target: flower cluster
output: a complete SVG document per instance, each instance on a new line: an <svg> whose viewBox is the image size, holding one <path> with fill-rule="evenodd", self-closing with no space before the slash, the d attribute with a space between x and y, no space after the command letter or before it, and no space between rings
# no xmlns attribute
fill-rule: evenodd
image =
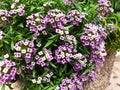
<svg viewBox="0 0 120 90"><path fill-rule="evenodd" d="M0 40L4 39L3 38L3 32L4 31L0 30Z"/></svg>
<svg viewBox="0 0 120 90"><path fill-rule="evenodd" d="M85 78L86 75L82 75L81 77L80 76L79 77L77 73L74 73L72 74L69 79L67 76L65 79L63 79L59 87L57 87L54 90L83 90L83 87L82 86L85 79ZM92 76L92 73L91 76ZM88 79L86 78L86 79ZM84 77L84 78L83 78ZM83 79L84 79L84 80Z"/></svg>
<svg viewBox="0 0 120 90"><path fill-rule="evenodd" d="M51 72L47 74L43 77L42 81L45 82L50 82L51 77L53 76L53 72Z"/></svg>
<svg viewBox="0 0 120 90"><path fill-rule="evenodd" d="M45 21L51 26L53 27L51 28L56 28L54 29L59 28L61 28L59 29L63 28L64 24L68 23L67 22L66 17L65 19L65 14L61 11L57 9L53 9L55 10L49 10L47 13L46 18L45 16Z"/></svg>
<svg viewBox="0 0 120 90"><path fill-rule="evenodd" d="M55 32L61 35L66 35L69 34L69 30L65 27L60 28L62 29L55 29ZM63 37L65 36L61 36ZM61 40L62 40L62 39L61 38Z"/></svg>
<svg viewBox="0 0 120 90"><path fill-rule="evenodd" d="M73 46L68 44L69 43L66 43L64 44L60 46L59 46L57 50L55 50L55 58L59 64L60 63L65 64L71 61L73 49Z"/></svg>
<svg viewBox="0 0 120 90"><path fill-rule="evenodd" d="M32 79L32 83L36 83L39 84L47 82L50 82L51 77L53 76L53 72L51 72L47 73L42 79L42 77L38 77L37 79Z"/></svg>
<svg viewBox="0 0 120 90"><path fill-rule="evenodd" d="M111 11L112 13L113 11L113 9L109 6L111 6L111 2L108 0L98 0L99 6L97 10L99 11L101 15L107 17Z"/></svg>
<svg viewBox="0 0 120 90"><path fill-rule="evenodd" d="M13 4L11 5L11 10L8 11L7 10L0 10L0 19L2 21L2 24L6 25L5 24L9 24L9 23L12 23L12 17L13 17L13 15L16 15L16 14L20 16L23 16L25 12L24 8L25 8L25 5L24 4L20 4L18 7L16 5L19 2L19 0L14 2ZM1 23L1 22L0 23Z"/></svg>
<svg viewBox="0 0 120 90"><path fill-rule="evenodd" d="M116 30L116 28L114 24L112 24L108 23L106 27L106 29L108 29L110 33L111 33Z"/></svg>
<svg viewBox="0 0 120 90"><path fill-rule="evenodd" d="M95 62L99 64L100 63L104 61L106 59L103 57L107 55L105 48L105 42L101 42L101 43L95 45L94 48L91 48L91 59L95 61Z"/></svg>
<svg viewBox="0 0 120 90"><path fill-rule="evenodd" d="M8 60L1 60L0 63L0 83L6 83L12 81L14 79L15 79L17 72L17 68L15 66L15 62Z"/></svg>
<svg viewBox="0 0 120 90"><path fill-rule="evenodd" d="M17 42L14 47L14 48L16 51L15 53L14 51L14 56L17 58L21 58L25 59L25 62L28 63L32 60L30 59L33 59L33 55L35 54L36 50L34 46L34 43L32 41L26 40L22 40L18 42Z"/></svg>
<svg viewBox="0 0 120 90"><path fill-rule="evenodd" d="M46 49L47 48L43 48L43 50L38 52L38 55L35 56L36 62L36 64L43 66L41 67L48 66L48 62L49 62L53 59L52 52L51 51Z"/></svg>
<svg viewBox="0 0 120 90"><path fill-rule="evenodd" d="M44 3L42 7L41 6L42 10L44 10L49 7L52 7L52 4L49 2L45 2L47 3Z"/></svg>
<svg viewBox="0 0 120 90"><path fill-rule="evenodd" d="M72 6L73 8L73 3L77 3L79 1L77 0L63 0L63 3L67 6Z"/></svg>
<svg viewBox="0 0 120 90"><path fill-rule="evenodd" d="M13 3L11 6L11 10L9 12L10 15L18 14L19 16L23 16L25 12L24 7L25 9L25 5L24 4L20 4L17 8L16 5L18 3Z"/></svg>
<svg viewBox="0 0 120 90"><path fill-rule="evenodd" d="M35 64L35 62L30 62L30 63L23 66L22 65L22 70L30 72L28 71L30 71L34 68Z"/></svg>
<svg viewBox="0 0 120 90"><path fill-rule="evenodd" d="M75 62L74 60L74 64L73 68L75 72L79 72L79 71L83 70L84 66L85 68L87 64L86 65L87 61L87 57L86 59L85 56L80 53L76 53L78 54L73 55L73 59L77 60Z"/></svg>
<svg viewBox="0 0 120 90"><path fill-rule="evenodd" d="M81 39L83 43L84 46L90 46L91 52L91 59L96 62L96 67L97 65L98 64L104 61L104 56L106 56L105 43L104 42L107 36L107 33L105 29L103 28L101 27L103 26L97 25L91 23L89 24L85 24L84 32L82 34Z"/></svg>
<svg viewBox="0 0 120 90"><path fill-rule="evenodd" d="M97 68L105 59L106 54L107 56L105 45L106 40L108 34L115 30L114 24L107 24L107 20L110 22L108 15L112 10L109 0L98 0L99 6L98 11L101 13L96 12L91 13L100 17L102 19L104 15L106 20L105 26L102 20L96 20L91 16L87 17L87 13L80 13L78 9L80 8L83 9L82 11L88 10L90 8L89 15L91 15L90 11L96 10L90 7L96 4L97 3L93 1L89 3L85 0L81 4L81 0L65 0L63 1L65 5L62 7L62 3L58 4L56 0L52 1L46 1L39 2L39 4L37 0L34 1L34 4L30 2L24 2L25 4L18 4L19 0L15 0L12 4L10 10L0 10L0 28L2 24L2 30L3 29L8 29L5 31L0 30L0 47L2 51L0 58L4 58L4 60L0 60L0 82L5 83L15 80L16 78L21 80L25 79L25 87L32 84L30 88L27 89L39 88L39 86L41 90L47 89L62 90L83 90L83 85L87 83L92 80L95 80ZM13 23L12 22L16 19L21 19L17 16L22 16L23 20L17 20ZM10 58L14 61L5 60ZM40 13L39 9L45 12ZM24 18L26 19L26 23L24 22ZM12 23L12 24L4 25L8 23ZM25 12L25 5L27 7ZM77 7L77 1L79 5ZM85 3L89 6L84 5ZM19 77L21 78L17 78L16 75ZM25 16L23 14L26 12ZM85 19L86 21L82 23ZM92 21L92 23L87 23ZM30 37L32 33L32 38ZM4 41L3 39L4 34ZM53 87L58 86L55 88Z"/></svg>
<svg viewBox="0 0 120 90"><path fill-rule="evenodd" d="M28 16L26 21L27 25L25 26L29 26L30 31L36 32L36 33L40 31L43 31L46 27L46 23L44 19L44 16L40 15L42 14L37 13L35 14L31 14L33 15Z"/></svg>
<svg viewBox="0 0 120 90"><path fill-rule="evenodd" d="M67 18L68 22L69 22L74 26L78 26L79 24L80 23L81 23L83 19L85 19L86 14L80 14L78 10L72 10L67 13Z"/></svg>
<svg viewBox="0 0 120 90"><path fill-rule="evenodd" d="M64 78L66 79L63 79L60 85L60 90L76 90L76 88L72 80L68 78Z"/></svg>
<svg viewBox="0 0 120 90"><path fill-rule="evenodd" d="M101 27L103 26L98 26L94 24L90 23L91 24L85 24L84 32L82 34L81 39L83 43L83 46L86 46L91 45L89 46L93 47L97 44L105 39L106 39L107 34L106 33L104 28Z"/></svg>
<svg viewBox="0 0 120 90"><path fill-rule="evenodd" d="M66 35L66 37L64 39L65 42L66 40L72 45L76 45L77 43L76 37L73 35Z"/></svg>

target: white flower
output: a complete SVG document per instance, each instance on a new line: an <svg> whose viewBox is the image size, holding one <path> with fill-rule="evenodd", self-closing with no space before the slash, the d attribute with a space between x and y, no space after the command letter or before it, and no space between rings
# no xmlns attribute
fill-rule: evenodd
<svg viewBox="0 0 120 90"><path fill-rule="evenodd" d="M22 54L25 54L26 52L25 48L24 50L23 48L21 51Z"/></svg>
<svg viewBox="0 0 120 90"><path fill-rule="evenodd" d="M53 90L60 90L60 87L58 86Z"/></svg>
<svg viewBox="0 0 120 90"><path fill-rule="evenodd" d="M41 51L37 53L39 54L37 55L43 55L43 51Z"/></svg>
<svg viewBox="0 0 120 90"><path fill-rule="evenodd" d="M11 9L14 9L16 5L16 3L14 3L11 5Z"/></svg>
<svg viewBox="0 0 120 90"><path fill-rule="evenodd" d="M0 40L2 40L3 36L0 35Z"/></svg>
<svg viewBox="0 0 120 90"><path fill-rule="evenodd" d="M69 31L65 31L65 34L69 34Z"/></svg>
<svg viewBox="0 0 120 90"><path fill-rule="evenodd" d="M21 47L17 46L15 49L18 51L21 51Z"/></svg>
<svg viewBox="0 0 120 90"><path fill-rule="evenodd" d="M4 65L4 61L0 61L0 67Z"/></svg>
<svg viewBox="0 0 120 90"><path fill-rule="evenodd" d="M25 40L24 45L27 46L29 42L27 40L26 42Z"/></svg>
<svg viewBox="0 0 120 90"><path fill-rule="evenodd" d="M32 82L35 83L36 83L36 79L32 79Z"/></svg>
<svg viewBox="0 0 120 90"><path fill-rule="evenodd" d="M5 59L9 58L9 54L5 54L4 57Z"/></svg>
<svg viewBox="0 0 120 90"><path fill-rule="evenodd" d="M0 35L4 34L2 33L4 32L0 30Z"/></svg>
<svg viewBox="0 0 120 90"><path fill-rule="evenodd" d="M8 69L7 67L3 69L3 73L7 73L9 68Z"/></svg>
<svg viewBox="0 0 120 90"><path fill-rule="evenodd" d="M46 61L46 57L45 57L40 58L44 61L45 59Z"/></svg>
<svg viewBox="0 0 120 90"><path fill-rule="evenodd" d="M40 84L41 82L41 80L37 80L37 84Z"/></svg>
<svg viewBox="0 0 120 90"><path fill-rule="evenodd" d="M38 77L38 80L42 80L42 77Z"/></svg>
<svg viewBox="0 0 120 90"><path fill-rule="evenodd" d="M18 3L19 1L20 0L15 0L15 3Z"/></svg>
<svg viewBox="0 0 120 90"><path fill-rule="evenodd" d="M35 62L31 62L31 63L34 67L35 63Z"/></svg>
<svg viewBox="0 0 120 90"><path fill-rule="evenodd" d="M40 18L36 18L38 19L35 19L35 21L40 21Z"/></svg>

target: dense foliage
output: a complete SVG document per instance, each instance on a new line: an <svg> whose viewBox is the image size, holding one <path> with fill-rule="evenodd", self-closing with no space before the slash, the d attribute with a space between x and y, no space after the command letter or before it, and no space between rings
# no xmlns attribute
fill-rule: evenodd
<svg viewBox="0 0 120 90"><path fill-rule="evenodd" d="M96 75L96 71L99 67L105 60L105 56L110 53L114 53L119 50L120 40L120 22L119 1L118 2L106 0L19 0L3 0L5 1L0 0L1 1L0 6L0 51L1 49L0 56L0 82L9 86L18 80L21 82L21 90L79 90L83 90L83 85L88 83L91 81L95 80Z"/></svg>

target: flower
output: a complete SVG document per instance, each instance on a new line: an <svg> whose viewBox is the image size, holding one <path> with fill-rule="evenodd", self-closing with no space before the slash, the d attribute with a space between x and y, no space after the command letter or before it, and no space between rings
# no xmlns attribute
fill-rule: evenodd
<svg viewBox="0 0 120 90"><path fill-rule="evenodd" d="M5 59L9 58L9 54L5 54L4 57Z"/></svg>
<svg viewBox="0 0 120 90"><path fill-rule="evenodd" d="M55 50L55 57L54 57L57 61L59 63L65 64L71 61L72 55L73 46L68 44L69 43L66 43L64 44L60 46L59 46L57 50Z"/></svg>
<svg viewBox="0 0 120 90"><path fill-rule="evenodd" d="M67 78L63 79L60 85L60 90L76 90L76 86L75 85L72 81L72 80L66 77Z"/></svg>
<svg viewBox="0 0 120 90"><path fill-rule="evenodd" d="M79 11L75 10L72 10L67 13L67 18L68 22L69 22L74 26L78 26L79 24L80 23L81 23L83 19L85 19L86 14L84 13L85 14L80 14Z"/></svg>
<svg viewBox="0 0 120 90"><path fill-rule="evenodd" d="M34 53L35 55L36 50L34 46L34 43L28 40L22 40L18 42L17 42L14 47L14 48L16 51L15 53L14 51L14 56L17 58L21 58L25 59L25 62L28 63L30 62L33 57Z"/></svg>
<svg viewBox="0 0 120 90"><path fill-rule="evenodd" d="M103 26L98 26L94 24L90 23L91 24L85 24L84 32L83 32L81 37L80 37L83 43L83 46L88 46L89 44L92 48L93 47L100 42L106 39L107 35L107 34L104 28L101 27Z"/></svg>
<svg viewBox="0 0 120 90"><path fill-rule="evenodd" d="M97 9L100 13L101 16L107 17L111 11L112 12L113 12L113 8L109 7L111 6L111 2L108 0L98 0L99 7Z"/></svg>
<svg viewBox="0 0 120 90"><path fill-rule="evenodd" d="M0 70L0 75L1 73L0 78L0 82L3 83L11 82L14 78L15 79L17 73L17 69L15 65L16 65L15 62L5 59L5 60L0 61L0 68L2 68L2 70Z"/></svg>
<svg viewBox="0 0 120 90"><path fill-rule="evenodd" d="M51 27L55 29L58 28L58 29L61 28L59 29L63 28L64 24L68 23L67 22L66 17L65 19L65 14L61 11L57 9L52 9L54 10L50 10L48 11L46 16L45 17L45 21L51 26L53 26Z"/></svg>
<svg viewBox="0 0 120 90"><path fill-rule="evenodd" d="M41 52L40 50L38 53L39 54L35 56L36 62L36 64L43 66L41 67L48 65L48 61L49 63L52 59L53 60L52 52L51 51L46 49L47 48L43 48Z"/></svg>
<svg viewBox="0 0 120 90"><path fill-rule="evenodd" d="M41 14L35 13L37 14L33 14L29 16L25 19L28 19L26 20L27 24L27 26L29 26L30 31L32 31L36 33L37 33L44 30L46 27L46 21L44 20L44 16L41 15Z"/></svg>
<svg viewBox="0 0 120 90"><path fill-rule="evenodd" d="M3 32L4 31L0 30L0 40L4 39L3 38Z"/></svg>

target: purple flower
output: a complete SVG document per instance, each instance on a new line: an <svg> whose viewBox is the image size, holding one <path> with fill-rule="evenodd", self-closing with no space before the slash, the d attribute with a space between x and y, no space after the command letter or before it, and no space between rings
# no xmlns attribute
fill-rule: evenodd
<svg viewBox="0 0 120 90"><path fill-rule="evenodd" d="M66 79L63 79L60 85L60 90L76 90L76 86L75 85L72 81L72 80L68 78L64 78Z"/></svg>
<svg viewBox="0 0 120 90"><path fill-rule="evenodd" d="M0 70L0 75L1 73L0 78L0 83L5 83L10 82L14 79L15 79L17 72L17 68L14 66L16 66L15 62L8 60L4 60L0 61L0 68L2 68L2 70Z"/></svg>
<svg viewBox="0 0 120 90"><path fill-rule="evenodd" d="M80 23L81 23L83 19L85 19L86 14L80 14L79 11L75 10L72 10L68 12L67 17L68 22L69 22L74 26L78 26L79 24Z"/></svg>
<svg viewBox="0 0 120 90"><path fill-rule="evenodd" d="M55 50L55 58L59 64L60 63L65 64L71 61L72 55L73 46L66 43L63 45L59 46L57 50Z"/></svg>
<svg viewBox="0 0 120 90"><path fill-rule="evenodd" d="M33 14L31 15L26 18L27 20L26 19L27 25L28 27L29 25L30 31L36 32L35 33L39 31L43 31L46 27L46 21L45 21L43 16L40 14Z"/></svg>
<svg viewBox="0 0 120 90"><path fill-rule="evenodd" d="M15 53L14 51L14 56L18 58L22 58L25 59L26 63L29 63L33 57L34 53L35 55L36 50L34 46L34 43L28 40L22 40L18 42L17 42L14 47L14 48L16 51Z"/></svg>
<svg viewBox="0 0 120 90"><path fill-rule="evenodd" d="M48 66L48 63L52 60L53 60L52 52L51 51L46 49L47 48L43 48L43 50L38 52L38 55L35 56L36 62L36 64L41 65L43 67L44 66Z"/></svg>
<svg viewBox="0 0 120 90"><path fill-rule="evenodd" d="M98 0L98 2L99 6L97 10L99 11L101 16L107 17L111 11L112 13L113 11L113 9L111 7L111 2L108 0Z"/></svg>
<svg viewBox="0 0 120 90"><path fill-rule="evenodd" d="M45 19L48 24L51 24L49 25L53 27L51 28L60 28L61 29L64 25L65 24L67 23L65 16L65 14L61 11L57 9L52 10L48 11L46 16Z"/></svg>

